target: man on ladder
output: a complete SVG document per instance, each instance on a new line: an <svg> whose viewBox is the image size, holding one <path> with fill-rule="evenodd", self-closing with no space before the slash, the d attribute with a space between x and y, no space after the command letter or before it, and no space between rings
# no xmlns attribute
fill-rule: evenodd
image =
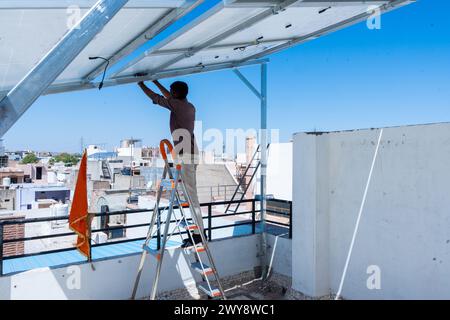
<svg viewBox="0 0 450 320"><path fill-rule="evenodd" d="M198 163L198 151L194 135L195 114L196 112L194 105L187 100L188 90L188 86L185 82L177 81L172 83L169 91L156 80L152 82L158 87L162 95L158 94L146 86L144 82L139 82L138 85L143 91L154 103L171 111L170 116L170 129L175 147L175 152L179 159L183 160L183 174L185 186L193 204L198 223L198 228L193 235L193 240L196 244L202 242L199 232L204 232L204 228L202 214L197 194L196 179L196 171ZM182 247L188 247L193 245L190 236L183 241Z"/></svg>

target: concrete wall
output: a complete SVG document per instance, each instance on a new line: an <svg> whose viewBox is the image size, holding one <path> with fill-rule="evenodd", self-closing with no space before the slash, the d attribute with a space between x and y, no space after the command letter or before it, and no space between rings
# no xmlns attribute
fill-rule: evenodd
<svg viewBox="0 0 450 320"><path fill-rule="evenodd" d="M425 298L450 299L450 123L390 128L385 128L367 197L342 293L343 298L356 299L408 299ZM360 130L358 131L315 134L301 133L294 135L293 227L292 258L293 288L309 295L319 296L337 291L369 172L380 130ZM381 272L381 289L368 289L368 266L377 266Z"/></svg>
<svg viewBox="0 0 450 320"><path fill-rule="evenodd" d="M15 210L15 201L16 191L12 189L0 189L0 210Z"/></svg>
<svg viewBox="0 0 450 320"><path fill-rule="evenodd" d="M292 200L292 149L292 142L287 143L275 143L270 145L268 153L267 166L267 194L272 194L275 198L285 200Z"/></svg>
<svg viewBox="0 0 450 320"><path fill-rule="evenodd" d="M292 183L293 175L292 171L293 165L293 145L291 141L287 143L271 143L268 150L267 165L267 189L266 193L269 195L273 195L276 199L292 201ZM255 188L256 190L256 194L260 194L260 170L258 170Z"/></svg>
<svg viewBox="0 0 450 320"><path fill-rule="evenodd" d="M93 266L85 263L72 266L52 269L47 268L37 269L9 276L0 277L0 299L130 299L140 255L131 255L118 258L94 262ZM214 257L220 276L227 276L250 270L257 264L256 250L258 236L253 236L238 237L210 242L210 247ZM188 256L180 249L174 249L166 252L159 287L161 291L173 290L191 284L194 276L187 264L188 259L193 261L193 256ZM155 269L155 258L151 256L147 258L138 293L138 297L148 296L150 292ZM80 276L79 289L70 289L77 285L76 274Z"/></svg>
<svg viewBox="0 0 450 320"><path fill-rule="evenodd" d="M292 240L283 236L278 236L267 234L268 254L268 263L273 272L281 274L286 276L291 277L292 273Z"/></svg>
<svg viewBox="0 0 450 320"><path fill-rule="evenodd" d="M215 199L219 199L223 201L225 194L225 189L223 186L227 185L227 194L226 196L228 200L231 198L237 185L235 180L227 168L226 164L199 164L197 168L197 192L200 203L207 202L211 202ZM212 195L213 199L210 199Z"/></svg>

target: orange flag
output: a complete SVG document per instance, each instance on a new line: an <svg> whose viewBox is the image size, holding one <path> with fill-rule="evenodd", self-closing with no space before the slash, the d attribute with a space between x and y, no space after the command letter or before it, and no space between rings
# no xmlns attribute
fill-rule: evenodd
<svg viewBox="0 0 450 320"><path fill-rule="evenodd" d="M71 208L69 218L69 226L78 236L76 246L80 253L87 257L89 261L91 259L90 252L90 224L91 220L88 213L87 188L87 156L86 151L83 154L80 164L79 171L76 183L75 191Z"/></svg>

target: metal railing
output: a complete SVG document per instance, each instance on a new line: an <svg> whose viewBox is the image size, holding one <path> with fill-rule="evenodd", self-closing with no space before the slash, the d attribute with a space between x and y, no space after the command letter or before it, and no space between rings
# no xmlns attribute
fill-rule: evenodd
<svg viewBox="0 0 450 320"><path fill-rule="evenodd" d="M260 211L256 205L259 201L255 199L247 199L239 201L223 201L203 203L199 205L202 207L207 207L207 215L202 218L208 220L208 227L205 227L206 234L209 241L213 240L212 231L215 230L240 226L245 225L251 225L251 234L256 234L257 225L261 222L257 219L257 215ZM60 217L24 218L20 219L11 219L0 221L0 276L3 276L3 261L13 259L75 250L74 246L64 248L12 255L4 256L4 245L29 241L72 236L77 235L73 232L67 232L8 239L4 239L5 227L10 226L25 225L35 223L62 221L68 221L68 216ZM251 203L251 210L241 211L234 213L213 214L213 207L223 205L234 204ZM251 214L250 221L237 222L229 224L214 226L212 221L217 218L243 215L246 214ZM153 209L129 209L127 210L101 213L96 213L94 217L109 217L117 215L129 215L133 214L153 212ZM107 232L119 229L119 230L143 227L148 227L150 223L143 223L139 224L114 226L103 228L91 229L92 234L102 232ZM92 236L91 238L91 247L97 247L117 244L121 243L145 240L145 237L141 237L129 238L101 243L92 243ZM266 222L279 226L289 228L289 238L292 238L292 223L291 214L285 214L289 217L289 223L282 223L275 221L266 219ZM161 245L161 236L159 232L154 237L157 241L157 250ZM291 209L293 204L288 201L271 199L270 201L277 201L281 203L288 203ZM266 211L277 215L286 213L270 209ZM173 233L176 234L186 234L186 231ZM178 220L171 220L170 223L176 223ZM160 221L161 225L165 224L165 221ZM178 205L173 208L178 209ZM163 207L159 209L162 211Z"/></svg>
<svg viewBox="0 0 450 320"><path fill-rule="evenodd" d="M209 196L210 202L214 202L215 197L216 198L220 198L224 201L230 200L237 186L238 185L227 185L219 184L215 186L197 186L197 190L199 197L204 197Z"/></svg>

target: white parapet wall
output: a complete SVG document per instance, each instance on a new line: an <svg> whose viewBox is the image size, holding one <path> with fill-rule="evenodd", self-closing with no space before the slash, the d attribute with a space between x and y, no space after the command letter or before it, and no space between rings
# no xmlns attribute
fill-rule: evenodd
<svg viewBox="0 0 450 320"><path fill-rule="evenodd" d="M342 290L342 298L354 299L450 299L450 123L385 128L373 173L347 273ZM337 292L369 173L380 129L308 134L300 133L294 135L292 272L293 288L308 295L319 296Z"/></svg>

